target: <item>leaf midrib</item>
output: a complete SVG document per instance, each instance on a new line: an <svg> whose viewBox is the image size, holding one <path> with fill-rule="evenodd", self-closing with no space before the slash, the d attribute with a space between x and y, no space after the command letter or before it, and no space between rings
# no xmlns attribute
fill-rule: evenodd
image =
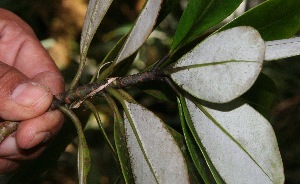
<svg viewBox="0 0 300 184"><path fill-rule="evenodd" d="M209 66L220 65L230 63L259 63L260 65L260 61L255 61L239 60L229 60L227 61L211 62L206 63L196 64L186 66L182 66L168 69L165 71L163 72L166 74L170 74L178 72L184 70L203 67Z"/></svg>
<svg viewBox="0 0 300 184"><path fill-rule="evenodd" d="M228 131L227 133L227 131L222 125L218 123L218 121L211 116L211 115L202 105L196 104L196 105L210 120L224 133L235 143L243 150L241 151L244 151L250 158L260 169L270 180L273 184L274 182L270 177L264 170L248 152L233 136L232 137Z"/></svg>

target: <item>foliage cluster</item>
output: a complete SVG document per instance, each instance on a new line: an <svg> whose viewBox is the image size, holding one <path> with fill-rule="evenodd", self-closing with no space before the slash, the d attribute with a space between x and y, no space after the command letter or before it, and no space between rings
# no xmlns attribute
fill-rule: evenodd
<svg viewBox="0 0 300 184"><path fill-rule="evenodd" d="M271 105L275 94L270 92L273 87L272 80L261 72L263 66L274 60L299 55L300 42L299 38L291 38L300 30L300 2L296 0L285 1L281 0L268 0L225 25L219 23L235 11L243 0L231 0L225 3L219 0L208 1L204 0L190 0L181 17L168 52L155 63L146 67L145 71L135 75L127 75L138 53L138 49L143 45L153 31L177 5L179 1L147 0L144 5L134 25L116 44L99 64L89 84L77 87L85 72L89 47L98 27L112 3L112 0L91 0L89 3L81 37L80 48L79 68L67 91L55 101L53 107L61 110L74 122L78 136L78 174L80 183L86 183L91 163L89 149L83 129L84 125L72 110L82 105L93 113L105 140L110 149L120 176L115 179L120 182L136 183L284 183L283 166L276 138L272 127L264 116ZM153 113L135 101L136 94L125 88L134 85L141 91L160 100L173 103L177 100L180 124L176 126L165 123ZM59 146L53 146L42 156L14 175L10 182L14 182L28 174L28 167L39 173L49 166L39 163L45 159L54 160L74 134L71 130L64 129L70 136L55 141ZM106 101L112 112L114 121L114 141L112 142L107 134L96 106ZM268 83L268 86L258 85Z"/></svg>

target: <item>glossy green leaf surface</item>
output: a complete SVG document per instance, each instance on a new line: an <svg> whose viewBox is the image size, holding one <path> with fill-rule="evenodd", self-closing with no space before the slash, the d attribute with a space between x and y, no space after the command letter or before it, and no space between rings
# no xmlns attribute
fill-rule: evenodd
<svg viewBox="0 0 300 184"><path fill-rule="evenodd" d="M199 104L195 105L192 101L186 98L186 104L194 127L208 155L217 171L226 183L265 183L263 184L283 183L284 181L283 166L274 131L268 121L261 115L248 105L237 102L237 103L216 106L212 109Z"/></svg>
<svg viewBox="0 0 300 184"><path fill-rule="evenodd" d="M130 155L131 164L136 184L137 183L189 183L189 177L186 163L182 153L176 142L162 121L150 111L137 104L133 103L125 102L127 109L125 109L126 116L124 120L125 124L127 141L128 148Z"/></svg>
<svg viewBox="0 0 300 184"><path fill-rule="evenodd" d="M192 95L203 100L216 103L223 103L228 102L240 96L248 90L253 84L260 73L264 57L265 48L265 44L256 30L250 27L241 26L224 31L213 35L202 42L181 58L177 62L169 72L171 73L171 77L177 85Z"/></svg>
<svg viewBox="0 0 300 184"><path fill-rule="evenodd" d="M233 13L242 1L243 0L231 0L227 1L219 0L190 0L181 18L177 27L176 32L173 39L173 43L170 50L175 50L180 44L184 45L184 44L198 36L208 29L217 24L223 20L232 13Z"/></svg>
<svg viewBox="0 0 300 184"><path fill-rule="evenodd" d="M300 0L268 0L245 13L241 16L235 19L231 22L224 26L221 30L223 30L234 27L239 26L249 26L253 27L259 31L262 37L266 41L275 40L289 38L295 35L300 29Z"/></svg>
<svg viewBox="0 0 300 184"><path fill-rule="evenodd" d="M155 25L163 0L147 0L145 3L144 7L137 20L129 34L115 62L118 63L131 55L137 51L142 45L146 40L151 33Z"/></svg>

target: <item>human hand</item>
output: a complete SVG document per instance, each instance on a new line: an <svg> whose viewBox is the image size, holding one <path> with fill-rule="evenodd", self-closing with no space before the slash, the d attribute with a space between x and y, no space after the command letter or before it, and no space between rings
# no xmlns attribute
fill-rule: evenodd
<svg viewBox="0 0 300 184"><path fill-rule="evenodd" d="M9 172L19 167L22 161L35 158L45 149L47 141L60 130L63 122L63 115L58 111L46 112L52 103L53 94L57 94L64 91L64 84L63 79L53 61L46 51L42 46L32 30L25 22L11 12L0 8L0 100L1 104L0 109L0 122L5 120L14 121L20 121L17 130L4 140L0 145L0 173L4 173Z"/></svg>

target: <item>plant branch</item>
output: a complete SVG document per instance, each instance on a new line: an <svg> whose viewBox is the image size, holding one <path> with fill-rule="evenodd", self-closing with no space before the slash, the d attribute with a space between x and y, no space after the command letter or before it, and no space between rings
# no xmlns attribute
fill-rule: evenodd
<svg viewBox="0 0 300 184"><path fill-rule="evenodd" d="M81 105L84 100L98 94L102 93L105 89L110 88L120 89L136 85L142 83L155 80L164 80L165 76L165 74L160 70L156 69L156 70L149 71L128 76L124 77L119 77L109 78L105 80L101 83L94 82L83 86L77 87L77 88L58 95L54 99L51 106L51 109L56 109L60 107L58 106L66 105L70 107L68 108L77 108Z"/></svg>
<svg viewBox="0 0 300 184"><path fill-rule="evenodd" d="M101 94L105 90L109 88L113 88L118 89L129 87L140 84L146 82L156 80L165 80L166 76L162 70L158 69L153 69L153 70L132 75L123 77L119 77L109 78L100 83L95 82L82 86L76 88L58 95L53 99L51 106L48 110L53 110L60 109L67 104L68 109L77 108L88 98L92 97L92 96ZM0 143L9 135L17 129L19 122L6 121L0 124Z"/></svg>
<svg viewBox="0 0 300 184"><path fill-rule="evenodd" d="M0 124L0 143L13 132L16 130L19 123L19 122L6 121Z"/></svg>

